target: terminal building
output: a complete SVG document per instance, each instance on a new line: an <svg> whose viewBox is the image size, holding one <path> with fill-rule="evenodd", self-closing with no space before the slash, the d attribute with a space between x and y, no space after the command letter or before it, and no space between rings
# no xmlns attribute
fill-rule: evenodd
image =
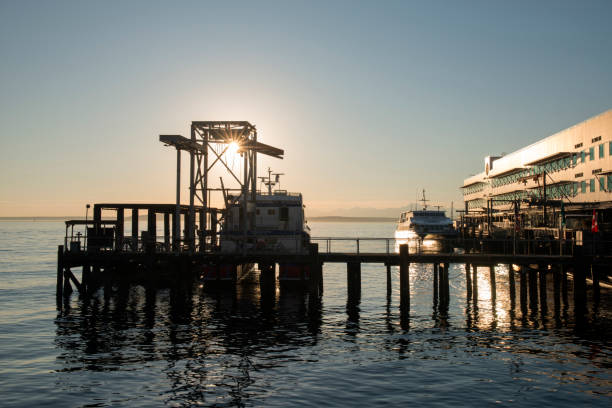
<svg viewBox="0 0 612 408"><path fill-rule="evenodd" d="M559 231L592 231L596 220L598 231L612 233L612 109L598 115L509 154L484 157L484 171L466 179L461 187L464 197L465 211L462 222L463 226L489 234L507 235L516 231L530 230L558 237Z"/></svg>

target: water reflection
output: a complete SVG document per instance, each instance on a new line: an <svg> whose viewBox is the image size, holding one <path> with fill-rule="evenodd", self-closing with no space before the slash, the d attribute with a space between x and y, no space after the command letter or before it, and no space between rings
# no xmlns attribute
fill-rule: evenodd
<svg viewBox="0 0 612 408"><path fill-rule="evenodd" d="M127 285L121 285L101 291L86 299L81 299L57 319L56 344L62 351L58 358L64 367L61 371L114 371L144 364L166 365L162 370L172 385L166 401L187 404L221 398L232 398L228 403L242 405L243 390L252 383L251 371L274 366L276 361L265 357L303 346L311 347L317 344L322 322L322 300L298 288L285 288L275 291L272 300L261 297L258 285L240 285L234 288L217 288L213 291L207 291L196 282L176 285L169 289Z"/></svg>

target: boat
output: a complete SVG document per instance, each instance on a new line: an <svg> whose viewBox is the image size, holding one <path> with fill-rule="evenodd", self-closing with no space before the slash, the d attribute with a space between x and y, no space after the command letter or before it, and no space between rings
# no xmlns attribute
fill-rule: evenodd
<svg viewBox="0 0 612 408"><path fill-rule="evenodd" d="M447 217L445 211L439 210L429 210L427 207L427 200L425 197L425 191L423 188L422 195L422 209L418 210L402 212L400 215L394 237L398 240L440 240L454 238L457 234L451 219Z"/></svg>
<svg viewBox="0 0 612 408"><path fill-rule="evenodd" d="M226 195L226 210L219 235L219 249L222 254L279 254L307 254L310 249L310 231L305 218L303 199L301 193L294 193L274 187L280 187L280 177L283 173L273 173L268 167L268 176L258 178L268 189L256 191L255 203L249 202L244 206L243 196ZM288 264L279 263L279 280L307 280L309 276L309 266L294 263ZM218 272L211 270L205 275L211 278L207 280L236 280L235 274L241 275L253 270L253 265L230 268L225 265L218 265ZM250 224L249 220L254 221L254 228L248 229L243 228L243 223ZM242 217L246 206L247 212L247 217ZM238 275L238 280L244 279Z"/></svg>

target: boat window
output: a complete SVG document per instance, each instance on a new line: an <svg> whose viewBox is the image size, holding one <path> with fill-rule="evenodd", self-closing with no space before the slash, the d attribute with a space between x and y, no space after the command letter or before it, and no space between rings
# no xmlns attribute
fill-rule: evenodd
<svg viewBox="0 0 612 408"><path fill-rule="evenodd" d="M273 215L275 214L275 210L273 209L268 209L268 215Z"/></svg>
<svg viewBox="0 0 612 408"><path fill-rule="evenodd" d="M289 215L288 211L288 207L282 207L280 208L279 217L280 221L288 221Z"/></svg>

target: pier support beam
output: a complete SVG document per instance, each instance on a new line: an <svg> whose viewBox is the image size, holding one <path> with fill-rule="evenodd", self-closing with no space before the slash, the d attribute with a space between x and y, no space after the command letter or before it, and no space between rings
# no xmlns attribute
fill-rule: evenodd
<svg viewBox="0 0 612 408"><path fill-rule="evenodd" d="M352 303L357 303L361 295L361 263L352 261L347 263L347 285L349 301Z"/></svg>
<svg viewBox="0 0 612 408"><path fill-rule="evenodd" d="M520 299L521 311L524 316L527 312L527 279L526 266L520 264Z"/></svg>
<svg viewBox="0 0 612 408"><path fill-rule="evenodd" d="M547 310L547 279L546 275L547 273L548 265L546 265L542 268L538 268L539 278L539 283L540 305L541 313L545 314Z"/></svg>
<svg viewBox="0 0 612 408"><path fill-rule="evenodd" d="M438 302L439 296L439 265L438 263L434 263L433 265L432 263L433 273L433 298L434 306L436 306Z"/></svg>
<svg viewBox="0 0 612 408"><path fill-rule="evenodd" d="M470 300L472 296L472 282L471 275L470 264L465 264L466 284L466 296L468 300Z"/></svg>
<svg viewBox="0 0 612 408"><path fill-rule="evenodd" d="M477 265L472 265L473 272L472 277L472 283L473 287L472 291L472 295L474 307L477 307L478 301L478 280L477 269Z"/></svg>
<svg viewBox="0 0 612 408"><path fill-rule="evenodd" d="M164 238L164 246L166 251L170 251L170 215L168 212L164 212L163 216Z"/></svg>
<svg viewBox="0 0 612 408"><path fill-rule="evenodd" d="M579 263L575 264L574 265L573 281L574 283L574 299L575 315L580 316L586 313L586 279L587 269L590 269L590 265L586 265Z"/></svg>
<svg viewBox="0 0 612 408"><path fill-rule="evenodd" d="M403 309L409 309L410 305L410 295L409 272L409 264L408 259L409 253L408 244L403 244L399 246L400 262L400 307Z"/></svg>
<svg viewBox="0 0 612 408"><path fill-rule="evenodd" d="M133 252L138 250L139 227L139 213L138 209L135 208L131 210L131 232L132 244L132 248Z"/></svg>
<svg viewBox="0 0 612 408"><path fill-rule="evenodd" d="M537 272L530 267L528 271L529 287L529 306L531 310L535 310L538 306L538 299L537 276Z"/></svg>
<svg viewBox="0 0 612 408"><path fill-rule="evenodd" d="M61 301L63 294L63 271L64 267L63 262L63 256L64 248L63 244L58 246L57 269L56 297L58 302L58 307L61 307Z"/></svg>
<svg viewBox="0 0 612 408"><path fill-rule="evenodd" d="M386 264L386 282L387 296L390 296L392 292L392 283L391 266L390 264Z"/></svg>
<svg viewBox="0 0 612 408"><path fill-rule="evenodd" d="M490 277L491 293L491 299L494 304L496 301L496 280L495 269L495 265L490 265L489 268Z"/></svg>
<svg viewBox="0 0 612 408"><path fill-rule="evenodd" d="M148 241L145 245L148 252L155 252L156 232L157 234L156 225L156 214L154 210L150 209L148 211L148 227L147 225L148 233Z"/></svg>
<svg viewBox="0 0 612 408"><path fill-rule="evenodd" d="M511 310L515 310L515 299L516 295L515 290L516 292L515 285L515 279L513 266L512 264L508 264L509 274L508 272L509 280L509 290L510 300Z"/></svg>
<svg viewBox="0 0 612 408"><path fill-rule="evenodd" d="M123 250L124 232L124 208L117 208L117 218L115 242L115 250L121 251Z"/></svg>

